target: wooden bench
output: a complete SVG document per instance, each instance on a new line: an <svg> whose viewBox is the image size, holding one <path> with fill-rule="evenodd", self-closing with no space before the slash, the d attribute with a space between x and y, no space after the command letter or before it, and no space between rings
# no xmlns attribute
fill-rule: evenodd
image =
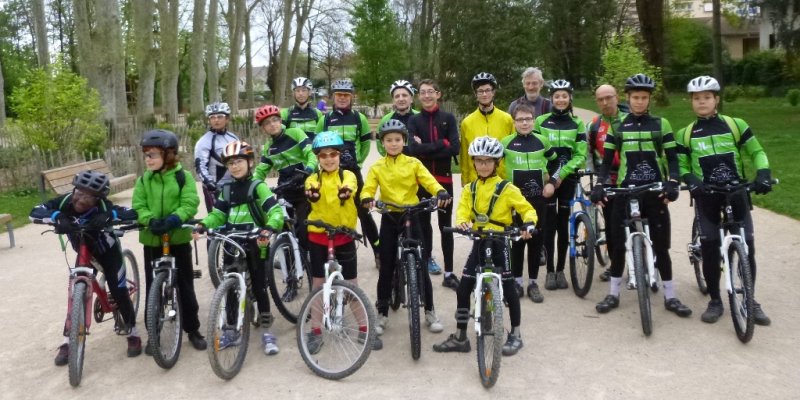
<svg viewBox="0 0 800 400"><path fill-rule="evenodd" d="M15 241L13 231L12 220L12 216L9 214L0 214L0 224L5 224L9 235L10 243L10 247L13 248L15 247Z"/></svg>
<svg viewBox="0 0 800 400"><path fill-rule="evenodd" d="M136 174L130 174L119 177L114 176L105 160L101 159L97 159L89 161L70 165L41 172L40 190L43 198L45 198L47 189L50 188L60 195L70 192L73 188L72 183L74 176L78 173L87 170L93 170L101 172L107 175L110 179L110 185L111 193L115 193L129 188L133 186L136 179Z"/></svg>

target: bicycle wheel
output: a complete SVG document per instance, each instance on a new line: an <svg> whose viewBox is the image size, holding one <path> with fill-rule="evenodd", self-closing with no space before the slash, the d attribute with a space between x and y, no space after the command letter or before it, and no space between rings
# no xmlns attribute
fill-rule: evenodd
<svg viewBox="0 0 800 400"><path fill-rule="evenodd" d="M139 275L138 264L134 255L130 249L124 249L122 253L123 257L123 263L125 270L126 283L134 311L134 316L138 315L138 311L140 303L140 293L141 289Z"/></svg>
<svg viewBox="0 0 800 400"><path fill-rule="evenodd" d="M584 213L576 214L572 233L575 245L575 249L570 249L569 261L570 259L570 270L572 286L575 294L579 297L583 298L590 290L594 274L595 238L594 233L589 216Z"/></svg>
<svg viewBox="0 0 800 400"><path fill-rule="evenodd" d="M411 350L412 359L417 360L420 356L421 341L420 324L420 290L419 286L418 273L419 264L417 259L414 254L409 252L405 256L404 264L404 269L406 273L407 291L407 304L409 329Z"/></svg>
<svg viewBox="0 0 800 400"><path fill-rule="evenodd" d="M394 270L393 274L392 285L392 289L390 302L390 306L393 311L397 311L401 305L406 303L405 296L406 287L405 289L406 281L403 269L398 265Z"/></svg>
<svg viewBox="0 0 800 400"><path fill-rule="evenodd" d="M149 337L149 343L153 351L153 358L158 365L165 369L172 368L177 361L180 353L182 334L182 319L178 288L169 286L167 280L169 274L165 271L156 275L148 295L146 325Z"/></svg>
<svg viewBox="0 0 800 400"><path fill-rule="evenodd" d="M223 270L225 254L223 246L226 243L221 240L213 238L209 238L210 243L208 247L208 271L214 288L218 287L224 278L224 268Z"/></svg>
<svg viewBox="0 0 800 400"><path fill-rule="evenodd" d="M348 282L337 280L332 283L327 316L329 323L323 325L323 304L324 292L322 287L315 289L304 303L296 329L296 337L299 351L305 363L315 374L326 379L335 380L344 378L354 373L365 363L371 352L372 344L375 339L375 312L363 290Z"/></svg>
<svg viewBox="0 0 800 400"><path fill-rule="evenodd" d="M304 260L297 261L293 249L291 239L285 235L280 235L272 244L270 250L270 261L267 266L267 277L269 290L276 306L281 314L291 323L296 323L303 303L309 294L311 286L310 273ZM297 279L297 267L303 268L303 277ZM282 274L285 269L286 275ZM301 253L305 252L301 249Z"/></svg>
<svg viewBox="0 0 800 400"><path fill-rule="evenodd" d="M590 212L594 213L593 214L595 241L595 253L596 257L595 260L605 267L609 265L609 254L607 244L607 234L605 224L604 213L603 208L593 205Z"/></svg>
<svg viewBox="0 0 800 400"><path fill-rule="evenodd" d="M732 319L737 336L742 343L746 343L751 340L754 332L754 305L752 273L748 257L745 252L742 243L738 241L733 241L728 249L729 269L731 276L732 290L729 294L729 300Z"/></svg>
<svg viewBox="0 0 800 400"><path fill-rule="evenodd" d="M82 377L82 373L84 358L86 334L86 306L87 286L85 282L79 281L73 286L71 304L69 338L69 353L68 357L69 373L69 381L71 386L76 387L80 384Z"/></svg>
<svg viewBox="0 0 800 400"><path fill-rule="evenodd" d="M652 332L651 306L649 296L649 279L647 273L646 260L646 252L643 241L644 239L638 235L633 236L633 245L632 249L633 253L634 271L636 282L636 286L638 297L639 308L643 333L648 337Z"/></svg>
<svg viewBox="0 0 800 400"><path fill-rule="evenodd" d="M700 237L699 222L696 216L692 225L692 235L691 242L688 246L689 261L693 266L695 276L698 288L703 295L708 295L708 290L703 274L702 267L702 256L699 235Z"/></svg>
<svg viewBox="0 0 800 400"><path fill-rule="evenodd" d="M239 306L238 299L242 289L237 278L231 278L223 281L214 294L210 306L207 327L207 337L210 344L207 348L209 361L215 374L221 378L227 380L231 379L237 375L242 367L248 347L250 330L250 321L254 310L249 304L244 309L245 315L243 316L241 326L237 328L239 317L239 313L243 311Z"/></svg>
<svg viewBox="0 0 800 400"><path fill-rule="evenodd" d="M477 356L479 373L482 385L487 388L492 387L496 382L499 376L501 362L504 330L503 323L503 303L499 291L498 283L493 280L489 282L482 282L481 315L480 314L481 334L477 336Z"/></svg>

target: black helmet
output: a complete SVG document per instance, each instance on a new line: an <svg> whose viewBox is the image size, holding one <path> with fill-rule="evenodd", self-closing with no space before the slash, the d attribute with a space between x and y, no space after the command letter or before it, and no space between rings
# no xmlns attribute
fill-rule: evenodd
<svg viewBox="0 0 800 400"><path fill-rule="evenodd" d="M142 147L158 147L166 149L169 148L173 148L177 149L178 145L178 138L173 132L165 130L157 129L146 132L143 136L140 145Z"/></svg>
<svg viewBox="0 0 800 400"><path fill-rule="evenodd" d="M642 90L647 91L651 93L656 89L656 85L652 78L642 73L638 73L628 78L625 83L624 90L626 93L632 90Z"/></svg>
<svg viewBox="0 0 800 400"><path fill-rule="evenodd" d="M492 74L485 72L481 72L477 74L472 78L472 86L473 90L482 85L487 83L491 85L495 90L498 85L496 79Z"/></svg>
<svg viewBox="0 0 800 400"><path fill-rule="evenodd" d="M405 141L408 135L408 131L406 125L402 122L398 120L394 119L389 119L381 125L380 129L378 133L378 139L382 140L383 136L388 133L400 133Z"/></svg>
<svg viewBox="0 0 800 400"><path fill-rule="evenodd" d="M110 182L107 175L98 171L87 170L76 174L72 182L73 186L77 189L80 189L99 197L106 197L110 191Z"/></svg>

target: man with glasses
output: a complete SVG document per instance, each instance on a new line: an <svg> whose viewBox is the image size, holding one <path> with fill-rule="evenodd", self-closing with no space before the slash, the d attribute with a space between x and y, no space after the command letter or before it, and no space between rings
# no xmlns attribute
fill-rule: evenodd
<svg viewBox="0 0 800 400"><path fill-rule="evenodd" d="M209 125L209 129L197 142L195 146L195 167L199 179L203 184L203 193L207 211L211 212L215 201L217 188L226 182L231 181L230 175L221 160L221 154L228 143L239 140L235 134L227 130L231 110L227 103L210 103L206 108L206 115Z"/></svg>
<svg viewBox="0 0 800 400"><path fill-rule="evenodd" d="M283 124L286 128L298 128L304 131L309 140L309 145L313 141L318 121L323 115L321 111L316 109L311 103L310 99L313 88L313 85L310 79L303 77L298 77L293 80L291 85L295 102L293 106L281 110L280 116Z"/></svg>
<svg viewBox="0 0 800 400"><path fill-rule="evenodd" d="M511 103L509 107L508 113L513 115L517 106L521 104L526 104L534 110L534 118L547 113L551 111L551 104L550 100L540 95L540 91L544 86L544 81L542 73L540 69L533 67L527 67L522 74L522 81L525 94Z"/></svg>

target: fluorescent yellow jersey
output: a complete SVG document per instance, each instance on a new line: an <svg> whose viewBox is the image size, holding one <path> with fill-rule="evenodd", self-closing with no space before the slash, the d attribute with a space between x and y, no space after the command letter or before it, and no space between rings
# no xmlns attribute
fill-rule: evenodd
<svg viewBox="0 0 800 400"><path fill-rule="evenodd" d="M512 209L522 216L523 223L530 224L537 224L538 218L535 210L522 195L519 188L510 183L506 184L498 196L490 213L490 204L498 186L503 180L496 175L485 179L476 179L475 184L475 193L472 192L473 183L465 185L459 202L456 214L456 225L463 223L471 222L475 228L482 227L488 230L503 230L505 226L510 226L512 222ZM489 222L479 222L482 218ZM487 218L479 217L481 214Z"/></svg>
<svg viewBox="0 0 800 400"><path fill-rule="evenodd" d="M412 205L419 202L417 195L418 187L422 186L428 193L436 194L441 191L446 190L435 179L419 159L400 154L395 157L386 156L379 159L371 166L363 186L360 199L375 199L378 187L380 187L380 199L389 202L402 205Z"/></svg>
<svg viewBox="0 0 800 400"><path fill-rule="evenodd" d="M339 188L346 187L351 188L354 194L357 189L357 181L353 172L346 170L338 170L331 172L323 171L310 175L305 182L306 189L319 187L320 197L318 201L310 203L310 212L308 216L308 220L319 220L334 226L343 226L355 230L357 221L357 210L353 197L343 202L338 198ZM324 233L325 229L309 225L307 230L311 233Z"/></svg>
<svg viewBox="0 0 800 400"><path fill-rule="evenodd" d="M459 158L461 173L461 180L462 184L474 181L478 177L468 151L469 146L475 138L483 136L489 136L497 139L498 141L515 132L514 122L510 115L496 107L488 113L482 112L479 108L462 120L460 130L460 139L461 150ZM505 170L503 160L497 168L498 173L503 174Z"/></svg>

